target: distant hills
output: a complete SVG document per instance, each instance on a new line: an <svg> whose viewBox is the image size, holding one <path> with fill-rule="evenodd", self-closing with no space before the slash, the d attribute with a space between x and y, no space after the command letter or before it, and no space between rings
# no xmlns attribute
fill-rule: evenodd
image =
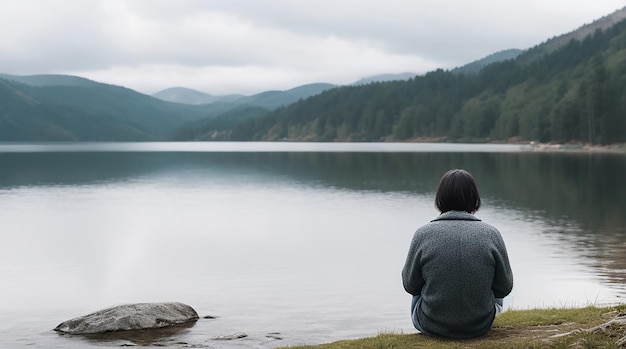
<svg viewBox="0 0 626 349"><path fill-rule="evenodd" d="M547 54L549 54L569 44L571 40L583 41L584 39L593 35L598 31L604 31L612 27L616 24L626 19L626 7L623 8L590 23L582 26L574 31L551 38L533 48L532 53L526 55L523 59L525 63L528 63L539 59Z"/></svg>
<svg viewBox="0 0 626 349"><path fill-rule="evenodd" d="M240 95L236 94L217 96L210 95L203 92L192 89L179 87L165 89L152 95L154 97L163 100L176 103L196 105L207 104L215 104L220 106L215 109L221 112L242 106L257 106L271 110L294 102L302 98L306 98L332 88L336 87L336 85L324 83L314 83L300 86L286 91L267 91L257 94L249 96Z"/></svg>
<svg viewBox="0 0 626 349"><path fill-rule="evenodd" d="M572 40L576 40L581 41L587 37L594 34L597 29L603 31L626 19L626 8L622 8L589 24L586 24L574 31L551 38L533 48L532 53L525 55L522 59L527 63L535 60L545 55L553 52L565 46ZM515 59L526 51L519 49L507 49L491 54L484 58L454 69L451 71L457 73L476 73L489 64Z"/></svg>
<svg viewBox="0 0 626 349"><path fill-rule="evenodd" d="M514 58L496 61L470 73L438 70L404 81L379 82L360 86L343 86L277 110L263 117L242 122L230 131L230 140L261 141L403 141L436 140L474 142L497 141L501 142L520 141L567 142L605 144L626 142L626 19L611 25L593 23L563 37L570 39L555 46L553 39L520 53L512 51ZM600 23L613 23L612 18L620 18L626 10L621 10L610 16L600 19Z"/></svg>
<svg viewBox="0 0 626 349"><path fill-rule="evenodd" d="M98 83L91 80L76 76L62 75L52 75L54 74L44 75L22 76L4 74L0 74L0 79L2 79L17 82L31 86L41 87L50 86L63 86L86 87L92 87L98 85Z"/></svg>
<svg viewBox="0 0 626 349"><path fill-rule="evenodd" d="M154 97L165 101L177 103L196 105L217 103L230 104L234 106L249 105L260 106L266 108L271 109L294 102L301 98L306 98L332 88L337 87L337 85L325 83L315 83L301 86L285 91L267 91L251 96L247 96L236 94L214 96L197 90L181 87L171 87L151 95ZM351 85L363 85L376 82L407 80L417 75L414 73L402 73L400 74L385 74L377 75L361 79Z"/></svg>
<svg viewBox="0 0 626 349"><path fill-rule="evenodd" d="M209 104L200 104L164 101L123 87L100 83L80 77L60 75L45 75L23 76L0 74L0 141L133 141L170 140L178 134L184 125L206 119L223 119L245 109L243 115L247 117L264 115L268 112L333 87L329 84L311 84L285 91L270 91L251 96L227 96L216 98ZM197 91L186 89L175 89L163 94L179 92L179 98L190 102L190 96L202 97ZM225 124L231 125L240 116L236 115Z"/></svg>
<svg viewBox="0 0 626 349"><path fill-rule="evenodd" d="M234 95L216 96L211 95L195 90L182 87L173 87L158 92L152 95L154 97L162 100L176 103L196 105L207 104L221 101L222 102L232 102L245 96L240 95L232 94Z"/></svg>
<svg viewBox="0 0 626 349"><path fill-rule="evenodd" d="M261 106L269 109L273 109L279 106L286 105L285 101L289 100L288 104L301 98L306 98L320 93L324 91L339 86L334 84L322 83L315 83L301 86L285 91L267 91L251 96L247 96L236 94L215 96L193 89L181 87L168 88L151 95L154 97L166 101L177 103L196 105L216 103L230 104L234 106L247 105ZM385 74L377 75L361 79L350 85L363 85L376 82L407 80L418 75L414 73L402 73L400 74Z"/></svg>
<svg viewBox="0 0 626 349"><path fill-rule="evenodd" d="M315 83L304 85L284 91L268 91L253 95L241 98L229 103L230 105L245 106L256 106L268 109L273 109L290 104L299 100L304 99L322 92L336 87L336 85L325 83Z"/></svg>
<svg viewBox="0 0 626 349"><path fill-rule="evenodd" d="M220 100L204 106L208 113L208 116L199 120L192 122L179 129L173 134L172 139L177 140L228 140L231 129L241 122L251 119L261 117L274 110L321 93L336 87L335 85L324 83L317 83L300 86L286 91L267 91L254 95L241 97L232 101Z"/></svg>
<svg viewBox="0 0 626 349"><path fill-rule="evenodd" d="M150 96L123 87L101 83L75 76L51 75L20 76L0 74L0 141L110 141L189 140L390 141L436 140L459 141L492 141L533 140L563 142L609 143L626 141L626 51L626 8L524 51L515 49L505 50L450 71L437 70L418 77L412 73L380 75L360 80L349 86L340 86L324 83L308 84L284 91L268 91L250 96L233 95L215 96L182 87L171 88Z"/></svg>
<svg viewBox="0 0 626 349"><path fill-rule="evenodd" d="M197 107L170 103L155 99L126 88L94 82L83 78L54 75L42 75L23 77L3 75L0 79L0 141L54 141L157 140L166 138L175 129L190 121L204 116L207 112Z"/></svg>

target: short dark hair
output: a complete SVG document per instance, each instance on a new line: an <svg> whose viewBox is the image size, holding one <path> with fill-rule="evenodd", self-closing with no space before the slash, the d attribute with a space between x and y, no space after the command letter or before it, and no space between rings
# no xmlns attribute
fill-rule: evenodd
<svg viewBox="0 0 626 349"><path fill-rule="evenodd" d="M439 183L436 195L435 204L438 210L442 213L454 210L457 211L464 211L470 213L477 212L481 205L481 201L477 185L472 175L467 171L460 169L453 169L446 172L442 177Z"/></svg>

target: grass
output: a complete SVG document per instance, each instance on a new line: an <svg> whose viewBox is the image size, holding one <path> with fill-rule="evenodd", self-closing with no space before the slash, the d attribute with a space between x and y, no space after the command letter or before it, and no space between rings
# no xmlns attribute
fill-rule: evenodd
<svg viewBox="0 0 626 349"><path fill-rule="evenodd" d="M457 348L513 348L533 349L540 348L584 349L601 348L626 348L626 305L610 307L561 308L524 310L510 310L498 315L491 330L484 336L475 339L463 340L450 340L428 337L417 333L411 334L404 334L384 333L375 337L353 340L347 340L326 344L311 346L289 347L293 349L401 349L409 348L413 349L424 348L440 349Z"/></svg>

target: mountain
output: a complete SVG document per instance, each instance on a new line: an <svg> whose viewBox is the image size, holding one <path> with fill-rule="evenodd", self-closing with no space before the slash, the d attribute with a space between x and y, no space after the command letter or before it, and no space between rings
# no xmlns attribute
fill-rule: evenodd
<svg viewBox="0 0 626 349"><path fill-rule="evenodd" d="M0 78L0 141L66 141L161 140L168 139L173 130L190 121L205 116L206 111L198 107L176 104L162 101L126 88L99 83L78 77L54 75L21 76L3 75Z"/></svg>
<svg viewBox="0 0 626 349"><path fill-rule="evenodd" d="M330 84L309 84L285 91L269 91L232 100L221 100L199 105L167 102L123 87L105 84L78 77L59 75L40 75L28 76L0 75L0 141L51 141L230 140L353 141L411 141L420 140L475 141L520 141L608 143L626 142L626 19L626 8L572 32L549 40L521 53L507 50L473 63L479 71L472 74L438 70L419 76L401 74L372 77L356 85L338 87Z"/></svg>
<svg viewBox="0 0 626 349"><path fill-rule="evenodd" d="M589 24L584 25L573 31L550 39L534 47L532 54L528 54L523 58L527 63L537 59L546 54L552 53L566 45L573 39L580 41L593 34L597 30L603 31L618 23L626 18L626 7L599 19ZM520 49L506 49L492 54L482 59L470 63L458 68L453 69L452 72L459 73L476 73L486 66L493 63L515 59L525 51Z"/></svg>
<svg viewBox="0 0 626 349"><path fill-rule="evenodd" d="M159 94L161 98L176 100L175 103L145 95L123 87L105 84L79 77L63 75L41 75L23 76L0 74L0 141L122 141L170 140L192 125L215 125L219 128L233 127L236 122L263 115L270 111L334 87L330 84L309 84L285 91L270 91L251 96L240 96L236 95L215 97L209 104L192 105L199 102L198 98L212 97L200 92L182 88L169 89Z"/></svg>
<svg viewBox="0 0 626 349"><path fill-rule="evenodd" d="M405 81L378 82L365 85L339 87L271 112L266 116L242 122L231 130L230 140L241 141L390 141L439 140L473 142L498 141L582 142L604 144L626 142L626 32L626 19L613 25L590 31L596 24L580 28L586 35L575 33L567 43L553 50L544 45L529 49L515 58L488 64L475 74L459 74L440 69ZM599 22L606 23L607 19L603 18Z"/></svg>
<svg viewBox="0 0 626 349"><path fill-rule="evenodd" d="M301 99L304 99L318 94L322 92L336 87L336 85L325 83L315 83L304 85L284 91L268 91L247 97L242 98L235 101L232 103L240 106L244 105L251 106L256 106L272 110L282 106L285 106Z"/></svg>
<svg viewBox="0 0 626 349"><path fill-rule="evenodd" d="M18 82L28 85L41 87L46 86L65 86L88 87L96 86L98 83L88 79L76 76L48 74L44 75L18 76L16 75L0 74L0 79L3 79Z"/></svg>
<svg viewBox="0 0 626 349"><path fill-rule="evenodd" d="M246 96L235 94L219 96L213 96L196 90L180 87L169 88L153 94L152 96L159 99L171 102L194 105L207 104L216 104L215 108L209 108L209 110L216 110L216 112L209 114L217 114L225 112L229 110L243 106L253 106L266 108L271 110L294 102L302 98L306 98L337 86L325 83L313 83L294 88L284 91L266 91L250 96Z"/></svg>
<svg viewBox="0 0 626 349"><path fill-rule="evenodd" d="M300 86L286 91L268 91L250 96L239 98L231 102L219 101L205 106L208 113L207 116L199 120L192 121L184 125L175 132L173 139L178 140L227 140L231 129L242 122L264 116L269 112L332 89L337 86L325 83L314 83Z"/></svg>
<svg viewBox="0 0 626 349"><path fill-rule="evenodd" d="M569 44L571 40L576 40L581 41L591 36L598 31L602 32L610 28L616 24L626 19L626 7L625 7L588 24L586 24L571 32L558 36L552 38L536 46L530 51L533 51L522 58L524 62L529 63L539 59L547 54L551 53Z"/></svg>
<svg viewBox="0 0 626 349"><path fill-rule="evenodd" d="M230 137L231 130L239 124L246 121L262 117L268 114L271 110L256 106L241 106L214 117L209 117L190 122L179 128L172 136L172 140L179 141L227 141Z"/></svg>
<svg viewBox="0 0 626 349"><path fill-rule="evenodd" d="M488 65L495 63L514 59L518 57L518 56L525 51L518 49L508 49L491 54L481 59L467 64L461 67L456 68L451 71L454 73L477 73L481 70Z"/></svg>
<svg viewBox="0 0 626 349"><path fill-rule="evenodd" d="M157 92L151 96L165 101L177 103L195 105L208 104L220 101L225 102L232 102L245 96L233 94L232 95L216 96L211 95L192 89L181 87L173 87Z"/></svg>
<svg viewBox="0 0 626 349"><path fill-rule="evenodd" d="M270 111L286 106L299 100L307 98L318 94L322 92L336 87L335 85L323 83L315 83L301 86L285 91L267 91L257 94L249 96L244 96L233 101L221 100L202 106L206 113L204 119L211 119L236 110L243 110L247 108L261 108Z"/></svg>
<svg viewBox="0 0 626 349"><path fill-rule="evenodd" d="M363 85L375 82L385 82L390 81L407 80L416 76L417 74L413 73L405 72L407 73L393 74L385 74L377 75L361 79L353 83L352 85Z"/></svg>

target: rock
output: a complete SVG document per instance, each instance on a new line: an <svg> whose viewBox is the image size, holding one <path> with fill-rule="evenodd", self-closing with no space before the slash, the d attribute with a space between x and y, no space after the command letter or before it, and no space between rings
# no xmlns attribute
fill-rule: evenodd
<svg viewBox="0 0 626 349"><path fill-rule="evenodd" d="M231 340L244 338L248 336L246 333L241 332L237 332L235 333L230 335L226 335L212 338L214 340Z"/></svg>
<svg viewBox="0 0 626 349"><path fill-rule="evenodd" d="M266 334L266 338L277 340L281 340L283 339L281 334L278 332L273 332Z"/></svg>
<svg viewBox="0 0 626 349"><path fill-rule="evenodd" d="M58 325L54 330L61 333L74 334L90 334L117 331L123 331L160 328L172 326L198 320L199 317L196 311L188 305L181 303L173 302L171 303L143 303L124 305L112 307L66 321Z"/></svg>

